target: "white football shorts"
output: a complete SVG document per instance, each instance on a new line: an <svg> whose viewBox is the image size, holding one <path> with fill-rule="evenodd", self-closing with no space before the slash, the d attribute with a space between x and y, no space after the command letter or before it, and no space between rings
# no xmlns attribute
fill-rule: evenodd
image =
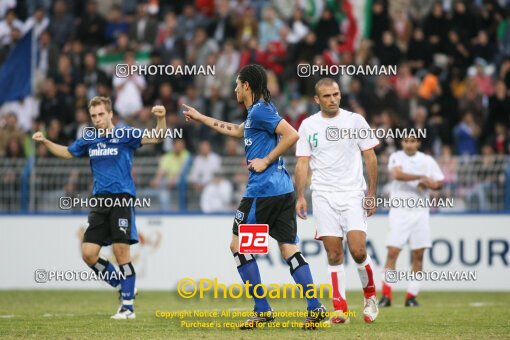
<svg viewBox="0 0 510 340"><path fill-rule="evenodd" d="M389 219L390 229L387 242L387 246L390 246L402 249L405 244L409 244L410 249L412 250L431 247L431 235L429 219L430 219L429 209L418 210L420 209L413 209L391 208L389 214Z"/></svg>
<svg viewBox="0 0 510 340"><path fill-rule="evenodd" d="M312 191L312 197L313 213L316 223L316 239L320 239L325 236L332 236L344 238L348 231L355 230L367 231L367 217L366 212L362 205L363 199L365 195L363 191L334 192L320 191Z"/></svg>

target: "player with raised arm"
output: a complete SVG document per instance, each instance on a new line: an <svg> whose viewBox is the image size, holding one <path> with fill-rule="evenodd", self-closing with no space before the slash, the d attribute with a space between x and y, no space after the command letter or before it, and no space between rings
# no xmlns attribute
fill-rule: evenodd
<svg viewBox="0 0 510 340"><path fill-rule="evenodd" d="M83 137L77 140L68 147L57 144L45 138L42 132L36 132L32 138L36 141L45 145L51 153L60 158L67 159L78 157L89 156L93 180L93 196L114 200L128 202L136 197L136 191L131 173L133 163L134 151L144 144L153 144L162 142L163 138L155 138L129 127L114 126L112 120L113 113L111 100L106 97L95 97L90 100L88 107L95 130L86 130ZM134 206L98 206L90 210L88 218L88 227L85 232L81 248L83 260L110 285L119 290L121 305L112 319L135 319L133 303L135 296L135 271L131 262L130 245L137 243L138 239L135 221ZM151 110L157 118L157 125L154 131L160 136L165 135L160 133L166 128L165 111L164 106L156 106ZM115 275L117 269L106 259L99 256L101 247L111 245L122 275Z"/></svg>
<svg viewBox="0 0 510 340"><path fill-rule="evenodd" d="M329 272L333 289L333 304L335 311L331 318L330 323L345 323L350 322L345 292L346 280L344 265L343 239L346 238L349 251L357 265L364 293L364 319L368 324L376 319L378 311L372 261L366 250L367 218L375 212L375 206L364 207L365 198L373 200L376 194L377 174L377 159L373 149L379 142L374 138L361 139L356 136L371 136L367 133L355 133L362 129L370 129L366 121L361 115L340 108L341 93L338 85L332 78L324 78L315 83L315 101L320 107L320 111L304 120L299 129L299 139L296 150L297 161L295 175L297 198L296 210L299 218L307 219L307 203L304 195L309 166L313 175L311 184L313 211L317 223L316 238L322 241L327 252ZM365 162L369 179L368 190L363 176L362 157ZM346 139L345 131L350 135Z"/></svg>
<svg viewBox="0 0 510 340"><path fill-rule="evenodd" d="M425 250L431 247L431 238L429 221L430 213L429 207L390 207L389 217L390 227L387 244L388 252L385 267L383 272L382 297L379 304L382 307L390 307L392 298L391 284L386 278L386 270L396 270L396 263L401 250L407 242L411 250L412 272L418 272L423 270L423 258ZM427 200L430 196L430 190L437 190L441 188L444 176L437 162L430 156L418 151L421 142L415 137L402 139L402 150L392 153L389 158L388 169L393 180L391 186L390 199ZM410 280L404 306L413 307L419 306L416 298L419 292L419 281Z"/></svg>
<svg viewBox="0 0 510 340"><path fill-rule="evenodd" d="M204 115L188 105L183 104L186 119L197 121L223 134L244 139L244 141L249 178L246 191L237 211L233 226L233 233L230 248L233 254L242 281L251 283L250 293L254 299L256 316L248 319L240 328L245 329L255 328L262 323L274 321L273 311L266 298L259 298L254 295L263 296L262 287L253 295L253 287L262 282L255 257L250 254L239 254L238 225L246 223L269 224L269 234L277 241L282 255L289 265L291 274L297 284L302 286L308 305L308 316L305 321L304 328L315 328L319 322L326 318L326 310L316 297L308 297L307 293L313 286L313 278L308 264L298 247L296 216L294 210L296 199L291 179L280 156L294 145L298 139L298 135L291 125L281 118L272 102L267 86L267 76L264 68L259 65L247 65L241 69L237 78L235 91L238 102L244 104L248 112L247 120L239 125L223 122Z"/></svg>

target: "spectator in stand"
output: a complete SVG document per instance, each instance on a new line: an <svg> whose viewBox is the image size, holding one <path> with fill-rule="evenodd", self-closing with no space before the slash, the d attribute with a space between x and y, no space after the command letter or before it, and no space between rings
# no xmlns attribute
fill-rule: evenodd
<svg viewBox="0 0 510 340"><path fill-rule="evenodd" d="M510 140L507 127L503 123L497 122L494 127L494 134L489 137L487 146L488 144L495 150L496 154L502 155L506 155L510 154Z"/></svg>
<svg viewBox="0 0 510 340"><path fill-rule="evenodd" d="M478 154L478 148L477 144L480 133L480 127L476 123L472 113L468 111L463 115L462 120L454 129L455 145L456 154L463 156L467 154L469 156Z"/></svg>
<svg viewBox="0 0 510 340"><path fill-rule="evenodd" d="M259 47L257 38L253 36L249 41L245 43L242 50L240 54L240 58L239 69L249 64L260 63L263 57L263 51Z"/></svg>
<svg viewBox="0 0 510 340"><path fill-rule="evenodd" d="M177 106L177 99L173 91L172 85L168 82L163 82L159 87L159 92L158 98L153 105L161 105L165 107L167 113L171 114L176 113L178 109Z"/></svg>
<svg viewBox="0 0 510 340"><path fill-rule="evenodd" d="M120 33L128 34L129 30L129 25L124 19L122 13L121 7L118 5L113 5L110 10L108 21L107 21L104 34L105 34L105 40L110 43L116 41Z"/></svg>
<svg viewBox="0 0 510 340"><path fill-rule="evenodd" d="M8 9L5 15L4 20L0 21L0 47L11 44L11 33L14 28L18 29L21 33L24 28L23 22L17 18L16 13L14 9Z"/></svg>
<svg viewBox="0 0 510 340"><path fill-rule="evenodd" d="M426 38L430 45L430 50L431 54L444 52L444 50L447 44L447 33L450 26L448 18L447 18L442 5L440 2L436 2L432 7L432 11L427 17L424 22L424 26L423 27Z"/></svg>
<svg viewBox="0 0 510 340"><path fill-rule="evenodd" d="M188 180L191 184L195 192L201 192L207 183L211 181L214 173L221 170L221 157L212 151L210 142L205 140L200 142L198 154L194 159L188 178Z"/></svg>
<svg viewBox="0 0 510 340"><path fill-rule="evenodd" d="M91 127L92 125L89 118L88 108L81 108L76 110L74 123L68 125L66 134L69 136L69 140L76 140L82 137L84 132L84 127Z"/></svg>
<svg viewBox="0 0 510 340"><path fill-rule="evenodd" d="M497 124L495 123L500 123L504 125L508 128L510 128L510 99L508 95L507 88L504 81L500 80L496 83L494 95L489 98L488 116L485 124L486 128L486 135L492 133L492 128Z"/></svg>
<svg viewBox="0 0 510 340"><path fill-rule="evenodd" d="M278 17L275 10L272 6L268 6L264 8L262 16L262 20L259 27L259 45L262 50L266 50L269 44L280 40L280 32L284 24Z"/></svg>
<svg viewBox="0 0 510 340"><path fill-rule="evenodd" d="M497 54L497 50L493 44L489 39L487 32L483 31L479 31L475 41L472 48L473 58L481 58L487 62L487 63L492 64L494 61Z"/></svg>
<svg viewBox="0 0 510 340"><path fill-rule="evenodd" d="M237 32L237 38L238 44L243 45L249 41L253 38L258 39L259 35L259 29L256 16L253 8L247 8L244 12L240 20L236 30Z"/></svg>
<svg viewBox="0 0 510 340"><path fill-rule="evenodd" d="M441 94L441 85L439 79L439 75L441 71L439 68L434 66L430 70L425 76L419 86L418 90L418 94L423 104L428 105Z"/></svg>
<svg viewBox="0 0 510 340"><path fill-rule="evenodd" d="M220 171L214 172L212 180L205 186L201 194L200 201L200 207L202 211L206 213L229 212L233 209L232 201L233 197L233 187L231 183L223 177Z"/></svg>
<svg viewBox="0 0 510 340"><path fill-rule="evenodd" d="M338 22L329 8L325 8L317 25L315 31L317 38L317 50L316 52L320 53L328 47L328 42L330 38L335 37L340 38L340 26Z"/></svg>
<svg viewBox="0 0 510 340"><path fill-rule="evenodd" d="M159 30L156 41L156 46L162 55L163 63L167 63L172 60L176 58L184 59L186 52L186 45L184 39L178 36L176 28L177 26L177 21L175 13L170 12L165 15L165 19L164 24L160 25Z"/></svg>
<svg viewBox="0 0 510 340"><path fill-rule="evenodd" d="M219 83L224 85L219 90L222 98L226 99L232 96L232 92L231 87L225 85L230 84L234 84L235 82L236 73L239 68L240 62L240 54L235 48L233 41L227 40L224 44L217 60L215 71L216 70L215 77Z"/></svg>
<svg viewBox="0 0 510 340"><path fill-rule="evenodd" d="M191 42L195 31L200 25L204 25L205 21L204 17L200 14L197 14L195 8L192 4L186 4L183 9L182 14L178 17L176 26L177 34L178 38L182 38L187 42Z"/></svg>
<svg viewBox="0 0 510 340"><path fill-rule="evenodd" d="M158 196L162 211L168 211L171 207L171 191L177 188L184 168L190 158L190 154L186 147L184 140L180 139L175 139L173 145L173 150L164 154L160 159L157 172L155 178L150 182L151 187L158 190Z"/></svg>
<svg viewBox="0 0 510 340"><path fill-rule="evenodd" d="M476 35L477 31L477 26L475 17L472 14L463 1L455 1L453 8L453 13L450 24L452 28L458 32L462 40L470 40Z"/></svg>
<svg viewBox="0 0 510 340"><path fill-rule="evenodd" d="M466 70L471 63L472 58L471 57L470 47L468 41L461 40L459 34L453 30L448 31L448 38L447 43L445 48L445 52L449 57L449 62L450 67L456 67L464 71Z"/></svg>
<svg viewBox="0 0 510 340"><path fill-rule="evenodd" d="M102 46L105 42L105 38L104 34L106 25L105 19L99 14L96 0L88 0L86 7L86 11L79 20L79 24L77 30L77 35L78 39L88 46Z"/></svg>
<svg viewBox="0 0 510 340"><path fill-rule="evenodd" d="M298 94L294 94L290 101L288 105L284 106L286 107L283 117L294 129L298 130L303 120L307 118L307 113L306 102L302 100L302 99Z"/></svg>
<svg viewBox="0 0 510 340"><path fill-rule="evenodd" d="M57 73L58 64L59 58L59 50L57 46L53 43L51 35L47 30L41 33L39 40L39 58L37 66L37 70L40 76L44 78L49 75L53 75Z"/></svg>
<svg viewBox="0 0 510 340"><path fill-rule="evenodd" d="M382 43L376 45L375 50L375 54L379 60L379 65L395 65L400 63L403 57L403 53L397 46L394 41L393 34L389 31L384 31L382 38Z"/></svg>
<svg viewBox="0 0 510 340"><path fill-rule="evenodd" d="M22 32L18 29L17 28L13 28L10 32L10 43L5 45L0 48L0 63L4 63L3 62L14 48L22 36Z"/></svg>
<svg viewBox="0 0 510 340"><path fill-rule="evenodd" d="M459 110L461 113L469 111L472 113L476 123L478 126L482 126L483 119L485 116L484 100L479 88L474 78L468 77L466 84L466 92L459 98L458 105Z"/></svg>
<svg viewBox="0 0 510 340"><path fill-rule="evenodd" d="M111 82L105 72L97 67L97 62L95 54L91 52L89 52L84 55L84 67L81 76L80 83L84 83L87 88L87 97L91 98L99 94L97 88L99 84L107 84Z"/></svg>
<svg viewBox="0 0 510 340"><path fill-rule="evenodd" d="M217 53L219 51L219 47L215 40L207 37L206 29L202 27L198 27L195 32L192 42L188 46L186 53L187 57L187 64L193 64L199 66L204 66L209 55Z"/></svg>
<svg viewBox="0 0 510 340"><path fill-rule="evenodd" d="M390 30L390 21L387 10L382 0L376 0L372 5L372 17L370 38L373 42L377 43L382 41L382 36L383 32Z"/></svg>
<svg viewBox="0 0 510 340"><path fill-rule="evenodd" d="M488 67L484 59L477 59L474 66L470 67L467 74L473 78L476 85L480 92L484 96L491 96L494 92L494 83L492 75L493 71L493 67Z"/></svg>
<svg viewBox="0 0 510 340"><path fill-rule="evenodd" d="M323 57L325 61L326 64L330 66L333 65L340 65L341 55L339 51L339 43L337 37L333 37L329 39L329 40L327 49L323 51Z"/></svg>
<svg viewBox="0 0 510 340"><path fill-rule="evenodd" d="M23 143L18 138L12 137L11 139L7 140L7 141L4 152L3 152L6 159L21 159L25 158L25 155L23 147Z"/></svg>
<svg viewBox="0 0 510 340"><path fill-rule="evenodd" d="M37 38L40 34L48 28L50 21L46 15L44 7L37 7L33 15L29 18L27 20L24 25L22 33L24 34L30 30L34 28L34 33Z"/></svg>
<svg viewBox="0 0 510 340"><path fill-rule="evenodd" d="M144 77L138 74L127 73L127 77L120 77L116 75L113 79L113 85L115 89L116 95L115 103L114 107L116 111L122 119L128 120L134 116L137 111L141 109L143 105L142 98L142 91L146 88L146 83ZM135 63L133 52L130 52L125 55L124 61L128 66L128 68Z"/></svg>
<svg viewBox="0 0 510 340"><path fill-rule="evenodd" d="M47 129L47 134L46 138L50 140L55 143L62 145L68 145L69 140L68 139L65 135L62 126L61 122L57 119L52 119L49 123Z"/></svg>
<svg viewBox="0 0 510 340"><path fill-rule="evenodd" d="M73 36L75 27L74 23L74 19L72 15L68 10L67 3L63 0L56 0L53 5L53 14L49 23L49 31L51 32L54 42L60 47L64 46L65 43Z"/></svg>
<svg viewBox="0 0 510 340"><path fill-rule="evenodd" d="M236 29L235 24L235 20L234 16L230 13L230 5L229 0L219 0L217 6L215 15L208 27L208 33L209 37L215 39L217 43L222 44L224 41L236 38L235 37Z"/></svg>
<svg viewBox="0 0 510 340"><path fill-rule="evenodd" d="M400 115L401 119L406 119L409 115L409 102L417 91L419 84L416 78L412 76L411 70L408 64L404 62L405 63L399 64L397 77L395 83L395 90L399 99L399 113L402 112Z"/></svg>
<svg viewBox="0 0 510 340"><path fill-rule="evenodd" d="M425 69L429 68L429 66L432 60L432 53L431 48L429 43L426 39L422 28L420 27L415 27L413 31L412 36L408 45L408 48L406 53L406 57L411 68L413 74L420 72Z"/></svg>
<svg viewBox="0 0 510 340"><path fill-rule="evenodd" d="M24 141L24 137L25 135L22 129L18 126L18 122L16 114L12 112L0 117L0 157L4 157L6 152L8 143L13 139L18 139L22 144Z"/></svg>
<svg viewBox="0 0 510 340"><path fill-rule="evenodd" d="M73 118L70 107L68 107L64 96L58 92L55 82L52 78L47 78L44 83L42 96L41 96L38 121L42 122L48 125L51 119L60 119L66 122L71 122Z"/></svg>
<svg viewBox="0 0 510 340"><path fill-rule="evenodd" d="M149 16L147 12L147 4L143 3L138 3L136 9L136 16L134 20L130 25L129 30L129 37L130 41L136 42L139 47L151 49L156 40L156 36L158 32L158 22L153 16Z"/></svg>
<svg viewBox="0 0 510 340"><path fill-rule="evenodd" d="M288 23L288 26L290 30L287 36L287 43L292 44L296 44L303 40L310 30L308 23L304 20L302 10L296 7L293 12L293 16Z"/></svg>
<svg viewBox="0 0 510 340"><path fill-rule="evenodd" d="M392 15L392 31L394 32L395 36L396 45L400 50L404 51L406 50L410 35L412 34L412 23L409 18L408 14L406 12L403 8L398 8Z"/></svg>

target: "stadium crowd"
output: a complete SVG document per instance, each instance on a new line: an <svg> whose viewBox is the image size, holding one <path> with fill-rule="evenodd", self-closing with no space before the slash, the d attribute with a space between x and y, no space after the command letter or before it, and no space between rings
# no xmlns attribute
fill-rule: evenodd
<svg viewBox="0 0 510 340"><path fill-rule="evenodd" d="M411 0L374 0L364 15L355 10L355 1L307 0L196 0L122 1L6 0L0 6L0 66L26 31L33 29L38 44L35 96L23 100L5 103L0 109L0 158L52 157L41 144L35 149L29 138L32 131L43 129L51 140L66 145L81 136L82 128L90 124L87 109L88 100L95 95L112 96L116 122L124 122L139 127L151 127L154 123L150 110L153 105L165 105L168 126L183 130L183 140L178 142L169 139L157 146L144 146L136 154L161 157L158 171L150 185L155 189L165 185L174 186L187 158L195 154L188 179L197 192L206 191L212 197L232 195L232 189L221 176L221 157L242 155L242 144L201 126L184 122L179 104L186 103L211 116L231 122L242 122L246 112L236 101L233 91L237 71L246 64L259 63L268 70L270 91L280 114L297 129L303 119L319 110L313 101L313 86L320 76L298 77L297 64L306 63L320 65L397 65L398 74L394 76L337 76L342 92L342 108L362 114L373 128L393 129L399 127L427 128L427 137L422 144L422 151L448 160L451 155L510 154L510 2L493 0L461 1ZM163 75L116 77L113 64L136 62L157 65L215 65L215 76ZM397 149L397 141L387 137L377 148L377 155L383 158Z"/></svg>

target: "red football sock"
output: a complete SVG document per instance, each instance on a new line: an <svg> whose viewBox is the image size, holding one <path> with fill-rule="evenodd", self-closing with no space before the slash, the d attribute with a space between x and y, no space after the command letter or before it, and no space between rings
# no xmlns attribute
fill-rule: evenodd
<svg viewBox="0 0 510 340"><path fill-rule="evenodd" d="M408 292L407 292L406 296L406 300L410 299L411 298L415 298L416 296Z"/></svg>
<svg viewBox="0 0 510 340"><path fill-rule="evenodd" d="M341 276L345 276L345 273L333 272L331 272L331 279L333 291L333 305L335 310L341 310L345 312L347 311L347 303L343 296L342 296L340 288L342 284L346 283L344 282L339 282L342 281ZM345 289L345 287L341 288Z"/></svg>
<svg viewBox="0 0 510 340"><path fill-rule="evenodd" d="M383 296L384 296L391 300L392 298L392 293L391 286L387 284L387 283L383 281L382 284L382 292Z"/></svg>

